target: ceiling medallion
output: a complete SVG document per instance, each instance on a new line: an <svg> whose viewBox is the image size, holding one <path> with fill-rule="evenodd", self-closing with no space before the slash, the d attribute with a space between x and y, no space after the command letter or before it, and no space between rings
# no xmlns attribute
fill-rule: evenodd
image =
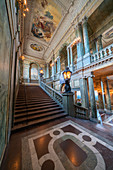
<svg viewBox="0 0 113 170"><path fill-rule="evenodd" d="M37 44L31 44L30 46L33 50L38 51L42 51L43 49L43 47Z"/></svg>
<svg viewBox="0 0 113 170"><path fill-rule="evenodd" d="M106 40L107 39L113 38L113 28L110 29L110 30L106 32L103 36Z"/></svg>

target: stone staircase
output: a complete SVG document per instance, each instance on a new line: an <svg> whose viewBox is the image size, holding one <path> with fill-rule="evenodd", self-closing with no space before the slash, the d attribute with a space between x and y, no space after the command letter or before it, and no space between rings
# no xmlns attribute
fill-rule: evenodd
<svg viewBox="0 0 113 170"><path fill-rule="evenodd" d="M12 131L15 131L36 125L49 121L63 117L67 115L61 107L52 99L38 86L30 85L20 85L18 94L15 105L15 110L13 126Z"/></svg>

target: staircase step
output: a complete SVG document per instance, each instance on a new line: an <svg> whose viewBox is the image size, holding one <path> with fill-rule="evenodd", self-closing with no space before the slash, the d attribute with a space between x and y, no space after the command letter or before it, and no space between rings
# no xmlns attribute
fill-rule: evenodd
<svg viewBox="0 0 113 170"><path fill-rule="evenodd" d="M16 114L15 113L14 118L17 118L22 117L27 115L25 114L30 115L32 115L44 113L49 112L56 110L59 110L63 108L60 107L55 107L51 108L42 110L30 111L32 112L28 111L30 112L27 111L26 113L22 113Z"/></svg>
<svg viewBox="0 0 113 170"><path fill-rule="evenodd" d="M15 107L14 122L14 126L12 129L13 132L17 130L26 129L24 128L30 127L34 125L38 125L38 124L42 123L56 119L66 116L67 116L67 112L66 114L63 109L38 86L30 86L22 85L24 86L20 86L18 95L16 100Z"/></svg>
<svg viewBox="0 0 113 170"><path fill-rule="evenodd" d="M27 107L24 109L19 110L15 110L15 114L27 112L26 111L28 112L37 110L41 110L52 107L53 109L53 107L57 107L59 105L57 104L53 104L55 105L50 104L52 105L49 105L45 104L47 105L43 104L42 106L32 107Z"/></svg>
<svg viewBox="0 0 113 170"><path fill-rule="evenodd" d="M19 110L28 108L33 107L38 107L47 105L56 104L58 104L54 101L50 102L45 102L41 103L43 102L39 103L35 103L21 106L15 107L15 110Z"/></svg>
<svg viewBox="0 0 113 170"><path fill-rule="evenodd" d="M16 105L24 104L29 103L39 102L48 101L52 101L52 99L40 99L42 100L38 99L40 100L27 100L23 102L23 101L16 102Z"/></svg>
<svg viewBox="0 0 113 170"><path fill-rule="evenodd" d="M39 125L39 124L54 120L60 118L64 117L68 115L67 113L60 113L62 114L58 114L47 117L45 117L41 119L36 120L29 122L21 124L16 125L12 128L12 132L14 132L20 130L25 129L29 127L33 127L33 125Z"/></svg>
<svg viewBox="0 0 113 170"><path fill-rule="evenodd" d="M29 121L33 121L35 118L35 120L43 117L46 117L57 114L64 113L64 111L62 110L56 110L54 111L40 114L36 115L38 114L34 115L25 115L27 116L22 118L16 119L14 120L14 124L17 124L28 121L29 123Z"/></svg>

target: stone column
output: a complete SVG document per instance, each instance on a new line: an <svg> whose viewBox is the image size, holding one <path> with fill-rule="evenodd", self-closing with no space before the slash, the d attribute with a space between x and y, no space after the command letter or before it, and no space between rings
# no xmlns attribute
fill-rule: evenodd
<svg viewBox="0 0 113 170"><path fill-rule="evenodd" d="M70 67L70 56L69 49L71 48L67 47L67 53L68 63L68 67Z"/></svg>
<svg viewBox="0 0 113 170"><path fill-rule="evenodd" d="M60 73L61 69L60 62L60 56L58 56L57 61L57 73Z"/></svg>
<svg viewBox="0 0 113 170"><path fill-rule="evenodd" d="M88 33L87 24L87 20L89 20L85 17L83 21L83 32L84 44L85 50L85 54L89 54L90 53L89 40Z"/></svg>
<svg viewBox="0 0 113 170"><path fill-rule="evenodd" d="M83 41L82 30L82 26L80 22L77 27L77 37L81 38L80 39L80 41L77 45L77 69L84 67L83 66L83 58L84 54Z"/></svg>
<svg viewBox="0 0 113 170"><path fill-rule="evenodd" d="M101 85L102 93L102 97L103 101L104 109L106 109L105 104L105 97L104 92L105 94L103 82L101 79Z"/></svg>
<svg viewBox="0 0 113 170"><path fill-rule="evenodd" d="M56 62L54 60L54 76L56 73Z"/></svg>
<svg viewBox="0 0 113 170"><path fill-rule="evenodd" d="M97 53L96 52L96 40L95 38L92 42L92 46L93 54Z"/></svg>
<svg viewBox="0 0 113 170"><path fill-rule="evenodd" d="M54 75L54 61L52 57L52 65L53 63L52 68L52 78Z"/></svg>
<svg viewBox="0 0 113 170"><path fill-rule="evenodd" d="M87 82L87 78L81 78L80 81L80 88L81 94L82 106L88 108L89 108L89 104L88 93Z"/></svg>
<svg viewBox="0 0 113 170"><path fill-rule="evenodd" d="M91 112L91 118L97 118L97 111L95 98L94 87L93 82L93 78L91 77L88 78L89 86L89 90L90 98Z"/></svg>
<svg viewBox="0 0 113 170"><path fill-rule="evenodd" d="M72 51L72 47L70 47L70 52L71 60L70 69L73 73L73 56Z"/></svg>
<svg viewBox="0 0 113 170"><path fill-rule="evenodd" d="M99 107L99 109L104 109L103 99L102 96L102 92L99 92L98 95Z"/></svg>
<svg viewBox="0 0 113 170"><path fill-rule="evenodd" d="M46 78L49 78L49 63L47 63L46 70Z"/></svg>
<svg viewBox="0 0 113 170"><path fill-rule="evenodd" d="M111 105L111 100L110 96L109 87L108 80L105 81L106 85L106 96L107 108L108 110L112 110Z"/></svg>
<svg viewBox="0 0 113 170"><path fill-rule="evenodd" d="M98 42L99 50L102 50L103 49L102 40L102 36L101 34L98 38Z"/></svg>
<svg viewBox="0 0 113 170"><path fill-rule="evenodd" d="M84 55L84 49L83 44L83 40L82 27L81 23L79 23L78 26L78 37L80 37L79 48L79 53L78 58L81 57L85 56Z"/></svg>

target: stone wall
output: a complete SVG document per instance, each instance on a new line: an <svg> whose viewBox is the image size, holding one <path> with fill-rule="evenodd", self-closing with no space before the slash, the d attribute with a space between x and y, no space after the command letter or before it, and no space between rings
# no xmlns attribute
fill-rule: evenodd
<svg viewBox="0 0 113 170"><path fill-rule="evenodd" d="M0 160L1 158L7 141L7 137L8 119L8 111L9 113L8 104L8 98L10 91L10 79L9 79L11 71L10 68L11 50L11 46L12 42L10 29L8 19L6 7L5 1L3 0L1 0L0 3Z"/></svg>
<svg viewBox="0 0 113 170"><path fill-rule="evenodd" d="M5 149L8 143L10 137L12 120L14 98L15 96L15 90L18 83L19 78L18 77L18 72L15 71L19 69L19 66L16 54L17 49L19 45L17 35L16 21L15 6L15 0L9 1L11 0L5 0L7 1L1 0L0 1L0 165L4 154Z"/></svg>

